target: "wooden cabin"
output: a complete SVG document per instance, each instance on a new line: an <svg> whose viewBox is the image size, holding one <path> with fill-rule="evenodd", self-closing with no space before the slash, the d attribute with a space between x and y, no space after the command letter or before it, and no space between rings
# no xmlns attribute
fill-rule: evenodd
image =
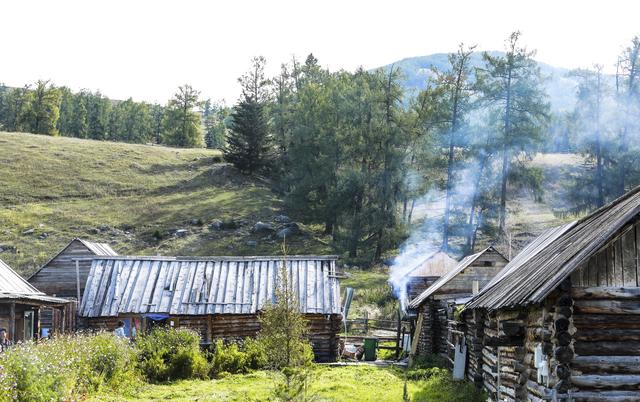
<svg viewBox="0 0 640 402"><path fill-rule="evenodd" d="M59 311L61 319L54 322L54 326L51 331L63 332L68 328L75 317L65 309L69 300L48 296L31 285L0 259L0 327L7 330L9 340L16 342L37 339L40 333L40 310L45 307L53 308Z"/></svg>
<svg viewBox="0 0 640 402"><path fill-rule="evenodd" d="M440 250L430 254L422 262L411 269L406 274L408 278L407 285L407 297L409 301L412 300L418 296L438 279L454 268L459 262L444 251Z"/></svg>
<svg viewBox="0 0 640 402"><path fill-rule="evenodd" d="M78 238L74 238L59 252L28 278L28 282L45 293L53 296L77 300L81 298L91 266L91 258L105 256L117 256L117 254L108 244L93 242ZM51 327L54 319L55 310L45 308L41 312L41 327L45 332Z"/></svg>
<svg viewBox="0 0 640 402"><path fill-rule="evenodd" d="M631 192L578 221L548 230L533 241L489 284L467 304L462 316L465 327L465 342L468 347L466 376L486 389L493 401L640 401L640 270L638 259L640 252L640 187Z"/></svg>
<svg viewBox="0 0 640 402"><path fill-rule="evenodd" d="M436 281L418 296L409 303L409 309L417 312L417 320L414 331L411 355L418 356L439 353L451 360L452 349L450 346L449 321L453 320L456 307L465 302L493 279L496 274L501 271L509 261L493 247L488 247L480 252L467 256L452 269Z"/></svg>
<svg viewBox="0 0 640 402"><path fill-rule="evenodd" d="M125 333L144 331L156 325L190 328L200 333L204 344L220 339L232 340L255 336L260 328L258 316L267 303L274 302L281 270L285 266L293 287L298 293L300 309L309 324L309 336L317 361L335 361L338 355L338 338L342 320L339 283L336 273L337 256L288 256L284 257L209 257L200 259L167 257L106 257L93 259L79 313L91 329L113 330L119 320L125 321Z"/></svg>

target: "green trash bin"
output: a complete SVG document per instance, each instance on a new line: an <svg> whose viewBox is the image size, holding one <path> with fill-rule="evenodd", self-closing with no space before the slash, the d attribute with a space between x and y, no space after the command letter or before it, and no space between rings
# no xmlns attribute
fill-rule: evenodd
<svg viewBox="0 0 640 402"><path fill-rule="evenodd" d="M378 344L378 339L376 338L364 338L364 360L367 361L375 361L376 359L376 351Z"/></svg>

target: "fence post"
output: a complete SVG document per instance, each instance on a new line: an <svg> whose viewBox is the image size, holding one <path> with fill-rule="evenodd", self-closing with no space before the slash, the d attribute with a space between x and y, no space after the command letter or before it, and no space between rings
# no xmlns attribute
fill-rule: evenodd
<svg viewBox="0 0 640 402"><path fill-rule="evenodd" d="M364 316L364 331L365 335L368 335L368 325L369 327L368 318L368 313L365 309Z"/></svg>
<svg viewBox="0 0 640 402"><path fill-rule="evenodd" d="M396 344L396 348L395 359L397 360L399 359L400 349L400 342L401 322L401 315L399 310L398 309L397 316L397 329Z"/></svg>

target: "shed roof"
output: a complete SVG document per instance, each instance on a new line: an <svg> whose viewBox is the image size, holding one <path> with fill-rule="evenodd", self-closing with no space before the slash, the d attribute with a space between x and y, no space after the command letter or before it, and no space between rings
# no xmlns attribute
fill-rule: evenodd
<svg viewBox="0 0 640 402"><path fill-rule="evenodd" d="M29 283L5 263L0 259L0 300L9 300L18 301L20 300L42 302L49 304L63 304L68 302L67 300L48 296L41 292Z"/></svg>
<svg viewBox="0 0 640 402"><path fill-rule="evenodd" d="M92 253L97 256L117 256L118 254L110 245L106 243L102 243L94 242L79 238L74 238L56 254L51 258L36 271L30 275L29 280L39 273L42 269L46 267L54 260L59 256L65 252L75 241L79 242L83 245Z"/></svg>
<svg viewBox="0 0 640 402"><path fill-rule="evenodd" d="M277 256L273 257L209 257L196 259L172 257L107 257L93 260L79 314L84 317L116 316L122 314L160 313L178 315L227 314L252 314L262 309L266 303L275 301L275 289L281 264L285 261L292 284L298 293L301 313L340 314L340 290L335 268L337 256L295 256L287 257Z"/></svg>
<svg viewBox="0 0 640 402"><path fill-rule="evenodd" d="M463 271L475 261L483 254L490 249L494 249L491 246L479 252L465 257L452 269L443 276L441 277L409 303L409 308L417 308L427 299L434 294L441 288Z"/></svg>
<svg viewBox="0 0 640 402"><path fill-rule="evenodd" d="M452 269L458 264L458 261L451 257L445 252L441 250L436 250L425 258L418 264L405 274L411 277L440 277L444 275Z"/></svg>
<svg viewBox="0 0 640 402"><path fill-rule="evenodd" d="M19 275L11 268L0 259L0 293L27 294L41 294L38 290Z"/></svg>
<svg viewBox="0 0 640 402"><path fill-rule="evenodd" d="M577 268L604 245L620 229L640 213L640 186L635 189L577 221L545 231L531 243L510 263L478 294L467 304L467 308L477 308L498 309L504 307L512 307L540 302Z"/></svg>

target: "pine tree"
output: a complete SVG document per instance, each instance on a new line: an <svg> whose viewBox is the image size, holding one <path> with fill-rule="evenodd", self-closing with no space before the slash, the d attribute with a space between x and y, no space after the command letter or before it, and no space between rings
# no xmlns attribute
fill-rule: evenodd
<svg viewBox="0 0 640 402"><path fill-rule="evenodd" d="M477 76L478 86L482 93L485 101L493 110L497 130L499 134L495 139L501 146L502 158L500 180L500 194L499 227L502 233L506 233L506 214L507 192L509 180L512 175L510 170L513 156L518 152L531 152L535 146L539 144L549 117L549 105L545 99L546 95L541 88L541 77L537 63L531 58L536 54L519 45L520 32L513 32L507 40L507 47L505 56L493 56L488 53L484 53L485 68L477 70Z"/></svg>

